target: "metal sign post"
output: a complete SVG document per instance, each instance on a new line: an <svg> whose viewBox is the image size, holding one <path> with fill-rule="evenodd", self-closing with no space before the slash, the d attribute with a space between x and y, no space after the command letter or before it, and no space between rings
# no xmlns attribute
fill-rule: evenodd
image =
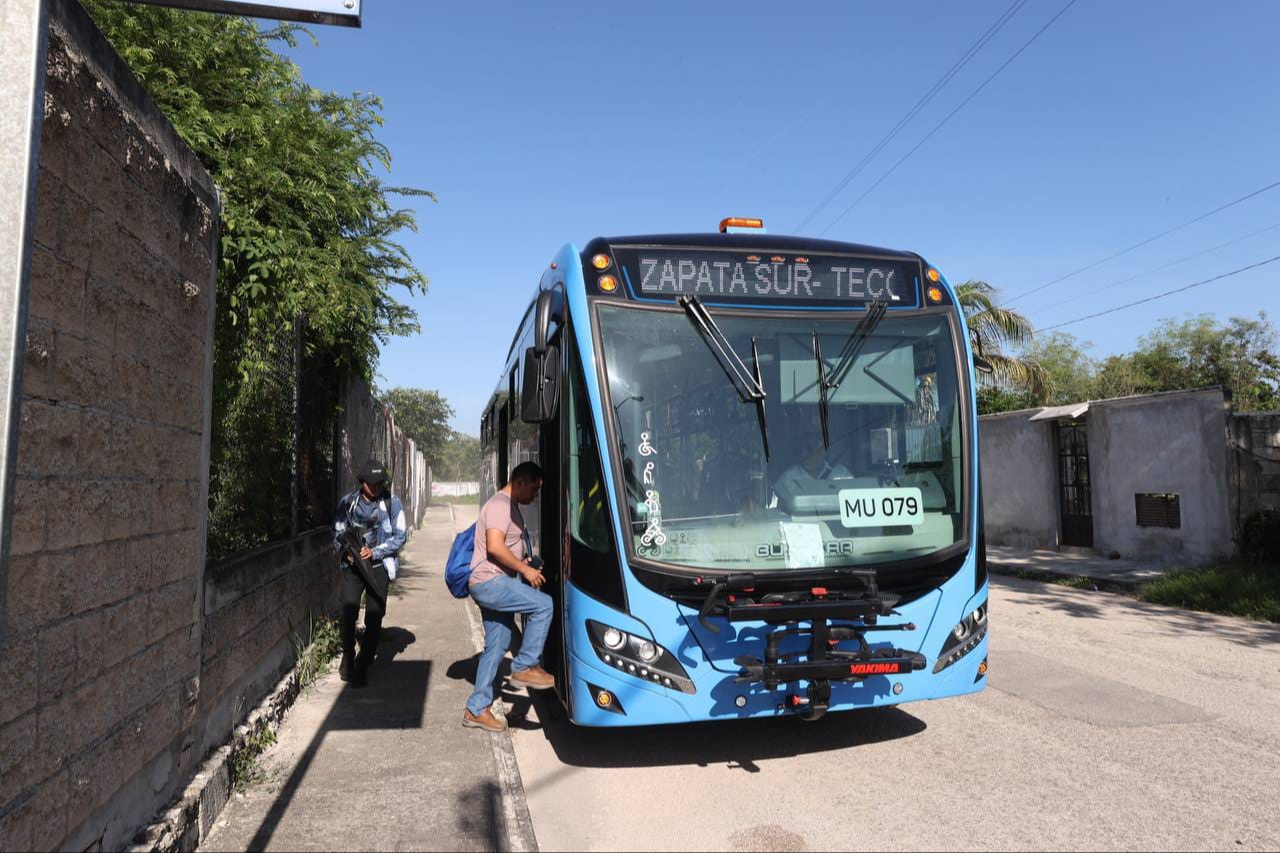
<svg viewBox="0 0 1280 853"><path fill-rule="evenodd" d="M30 247L35 225L35 192L40 133L42 124L47 20L46 0L4 0L0 5L0 199L0 637L3 637L3 619L15 476L23 357L25 346L27 293L30 271Z"/></svg>
<svg viewBox="0 0 1280 853"><path fill-rule="evenodd" d="M131 0L137 2L227 14L353 27L360 28L362 0L271 0L265 3L254 0Z"/></svg>

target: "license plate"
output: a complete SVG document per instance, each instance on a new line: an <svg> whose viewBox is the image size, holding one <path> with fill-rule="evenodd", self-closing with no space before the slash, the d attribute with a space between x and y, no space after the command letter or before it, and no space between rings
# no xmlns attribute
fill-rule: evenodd
<svg viewBox="0 0 1280 853"><path fill-rule="evenodd" d="M908 525L918 525L923 519L922 490L913 487L891 488L841 490L838 494L842 525L849 528Z"/></svg>

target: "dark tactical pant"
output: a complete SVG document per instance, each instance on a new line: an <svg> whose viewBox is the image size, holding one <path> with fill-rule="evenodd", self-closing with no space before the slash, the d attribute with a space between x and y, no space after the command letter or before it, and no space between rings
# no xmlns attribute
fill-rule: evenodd
<svg viewBox="0 0 1280 853"><path fill-rule="evenodd" d="M341 640L344 653L355 654L356 626L362 595L365 591L365 585L357 571L344 567L341 573L342 577L340 592L341 620ZM367 669L372 663L379 644L385 612L384 606L372 596L366 596L365 629L359 656L355 662L356 666Z"/></svg>

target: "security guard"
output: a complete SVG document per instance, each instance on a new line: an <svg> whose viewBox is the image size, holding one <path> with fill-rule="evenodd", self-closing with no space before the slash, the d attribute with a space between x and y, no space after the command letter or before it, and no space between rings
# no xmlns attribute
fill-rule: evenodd
<svg viewBox="0 0 1280 853"><path fill-rule="evenodd" d="M395 579L398 565L397 556L405 541L407 533L405 514L400 500L389 491L386 467L376 460L370 459L358 473L360 488L341 498L333 522L333 541L336 548L340 548L339 537L351 524L364 529L364 543L359 556L371 563L374 573L385 573L388 582ZM340 596L342 655L339 674L355 688L367 687L367 673L377 651L386 603L379 597L355 567L353 557L344 551ZM365 599L365 629L359 656L355 655L356 624L362 593Z"/></svg>

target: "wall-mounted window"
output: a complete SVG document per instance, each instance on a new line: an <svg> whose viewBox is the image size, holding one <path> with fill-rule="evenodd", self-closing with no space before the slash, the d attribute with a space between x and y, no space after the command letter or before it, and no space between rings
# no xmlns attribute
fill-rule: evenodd
<svg viewBox="0 0 1280 853"><path fill-rule="evenodd" d="M1180 502L1178 494L1135 493L1136 521L1138 526L1151 527L1180 528Z"/></svg>

